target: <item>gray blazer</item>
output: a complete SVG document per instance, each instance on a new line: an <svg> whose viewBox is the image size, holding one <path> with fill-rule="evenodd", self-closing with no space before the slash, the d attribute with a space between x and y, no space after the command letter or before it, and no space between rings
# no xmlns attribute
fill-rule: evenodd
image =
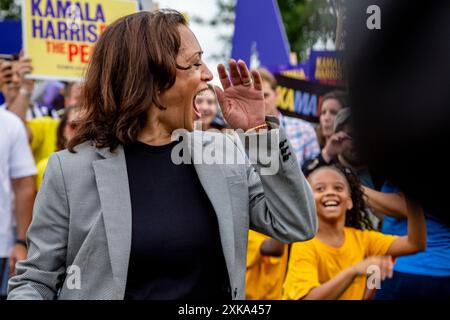
<svg viewBox="0 0 450 320"><path fill-rule="evenodd" d="M112 153L107 148L99 149L87 142L76 147L76 154L64 150L53 154L48 163L43 183L36 199L33 219L28 232L28 242L29 250L27 259L18 263L16 267L17 275L10 279L8 299L124 299L131 243L132 216L125 156L122 146ZM252 229L287 243L313 238L317 229L314 199L310 188L303 175L282 129L272 129L279 139L274 152L279 152L279 169L276 175L263 175L258 173L261 168L246 161L242 164L194 164L200 181L214 208L217 216L222 246L229 276L233 299L244 299L248 228ZM237 135L206 133L195 131L188 136L195 139L190 151L210 146L220 155L224 147L235 149L238 159L243 160L255 145L245 149ZM261 132L258 136L269 134Z"/></svg>

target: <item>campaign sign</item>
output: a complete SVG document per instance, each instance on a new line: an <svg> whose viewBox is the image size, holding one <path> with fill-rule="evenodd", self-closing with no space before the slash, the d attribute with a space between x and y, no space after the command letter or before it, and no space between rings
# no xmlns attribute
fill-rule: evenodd
<svg viewBox="0 0 450 320"><path fill-rule="evenodd" d="M22 31L23 43L26 55L32 59L33 73L28 77L36 79L78 80L82 78L86 69L92 49L101 34L109 24L121 17L138 11L137 2L126 0L79 0L75 1L65 0L24 0L22 11Z"/></svg>

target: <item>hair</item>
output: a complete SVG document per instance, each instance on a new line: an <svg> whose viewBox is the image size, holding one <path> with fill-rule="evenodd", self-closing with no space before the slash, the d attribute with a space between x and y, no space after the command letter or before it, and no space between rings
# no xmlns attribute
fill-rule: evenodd
<svg viewBox="0 0 450 320"><path fill-rule="evenodd" d="M347 107L348 104L347 99L347 93L341 90L332 90L334 91L327 92L322 98L319 108L321 110L323 103L327 100L334 99L338 101L342 107L343 108Z"/></svg>
<svg viewBox="0 0 450 320"><path fill-rule="evenodd" d="M319 103L319 109L321 113L323 103L327 100L333 99L337 100L342 107L343 108L347 107L348 104L347 99L347 95L345 91L339 90L334 90L326 93L322 98ZM322 148L324 147L326 142L320 126L319 125L316 129L316 133L320 147Z"/></svg>
<svg viewBox="0 0 450 320"><path fill-rule="evenodd" d="M68 142L65 136L64 135L64 130L67 124L68 124L68 120L70 113L76 110L80 106L68 106L70 107L65 108L63 113L61 114L60 119L60 123L58 124L57 131L57 151L62 150L66 148Z"/></svg>
<svg viewBox="0 0 450 320"><path fill-rule="evenodd" d="M257 70L260 74L262 79L262 81L268 82L270 86L273 90L276 90L277 86L277 81L273 74L265 68L257 68Z"/></svg>
<svg viewBox="0 0 450 320"><path fill-rule="evenodd" d="M120 18L106 28L104 32L100 37L91 56L82 90L80 104L83 111L83 119L74 138L68 144L69 151L74 152L75 146L86 141L91 141L99 148L109 147L112 152L119 145L127 145L136 141L139 133L146 126L148 110L152 106L164 109L159 100L158 96L160 92L172 87L175 82L177 65L176 60L180 47L181 41L178 29L180 25L188 26L185 19L179 12L172 10L160 10L151 12L143 11Z"/></svg>
<svg viewBox="0 0 450 320"><path fill-rule="evenodd" d="M346 180L348 184L351 198L353 205L352 209L346 211L345 226L354 228L362 230L373 230L373 226L369 218L368 213L368 206L365 197L364 192L361 186L359 179L352 169L341 165L342 164L337 163L332 165L319 167L309 174L311 175L314 172L326 168L331 169L337 172L343 176Z"/></svg>

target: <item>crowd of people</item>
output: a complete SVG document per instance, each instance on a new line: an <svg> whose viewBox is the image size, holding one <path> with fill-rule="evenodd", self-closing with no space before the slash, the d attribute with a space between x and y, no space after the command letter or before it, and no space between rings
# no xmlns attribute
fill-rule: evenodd
<svg viewBox="0 0 450 320"><path fill-rule="evenodd" d="M277 107L278 94L276 78L266 69L249 70L243 61L230 60L228 67L217 66L222 88L210 85L212 74L202 60L202 50L182 15L174 11L161 10L134 14L116 21L102 35L92 56L86 78L79 82L60 83L58 94L46 106L34 98L37 84L25 76L32 71L32 62L23 52L16 61L0 60L0 88L5 100L0 112L0 297L14 299L248 299L252 300L349 299L441 299L450 297L450 227L441 222L388 181L375 182L353 142L352 116L346 93L332 90L320 99L320 122L315 124L283 114ZM276 130L279 138L280 168L275 175L263 176L258 163L236 166L174 165L170 158L174 147L183 141L171 141L171 132L180 128L210 134L245 155L247 145L233 135L232 130L243 129L246 135L257 135L261 138ZM77 265L83 274L81 288L73 290L67 286L68 268ZM139 37L140 30L147 30L149 36L144 42ZM163 33L168 42L158 41ZM201 121L201 127L194 127L194 121Z"/></svg>

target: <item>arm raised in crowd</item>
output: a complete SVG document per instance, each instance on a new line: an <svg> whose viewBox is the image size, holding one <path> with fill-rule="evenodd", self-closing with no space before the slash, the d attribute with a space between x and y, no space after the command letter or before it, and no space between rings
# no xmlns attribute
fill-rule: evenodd
<svg viewBox="0 0 450 320"><path fill-rule="evenodd" d="M11 63L2 59L0 59L0 90L2 90L3 86L8 84L11 82L12 78L12 72Z"/></svg>
<svg viewBox="0 0 450 320"><path fill-rule="evenodd" d="M363 189L368 201L369 206L373 208L377 212L386 215L390 216L397 219L403 219L408 217L406 201L404 194L400 192L392 193L386 193L377 191L367 187L363 186Z"/></svg>
<svg viewBox="0 0 450 320"><path fill-rule="evenodd" d="M408 232L407 236L400 237L393 242L389 248L387 255L398 256L412 254L426 249L426 242L427 234L426 223L424 213L422 208L416 203L412 199L406 198L406 206L408 221Z"/></svg>
<svg viewBox="0 0 450 320"><path fill-rule="evenodd" d="M424 214L422 208L411 199L407 198L402 192L392 193L385 193L376 191L366 187L363 187L365 193L368 199L369 204L376 211L393 217L397 219L408 218L408 236L399 237L390 247L388 254L395 256L410 254L420 251L425 250L426 246L426 224Z"/></svg>
<svg viewBox="0 0 450 320"><path fill-rule="evenodd" d="M26 79L26 75L32 72L31 59L26 57L21 53L20 57L12 71L13 71L12 78L14 83L19 86L19 90L17 95L13 101L8 104L8 109L15 114L25 122L26 120L26 115L30 105L30 100L31 96L34 86L34 81L32 80Z"/></svg>

